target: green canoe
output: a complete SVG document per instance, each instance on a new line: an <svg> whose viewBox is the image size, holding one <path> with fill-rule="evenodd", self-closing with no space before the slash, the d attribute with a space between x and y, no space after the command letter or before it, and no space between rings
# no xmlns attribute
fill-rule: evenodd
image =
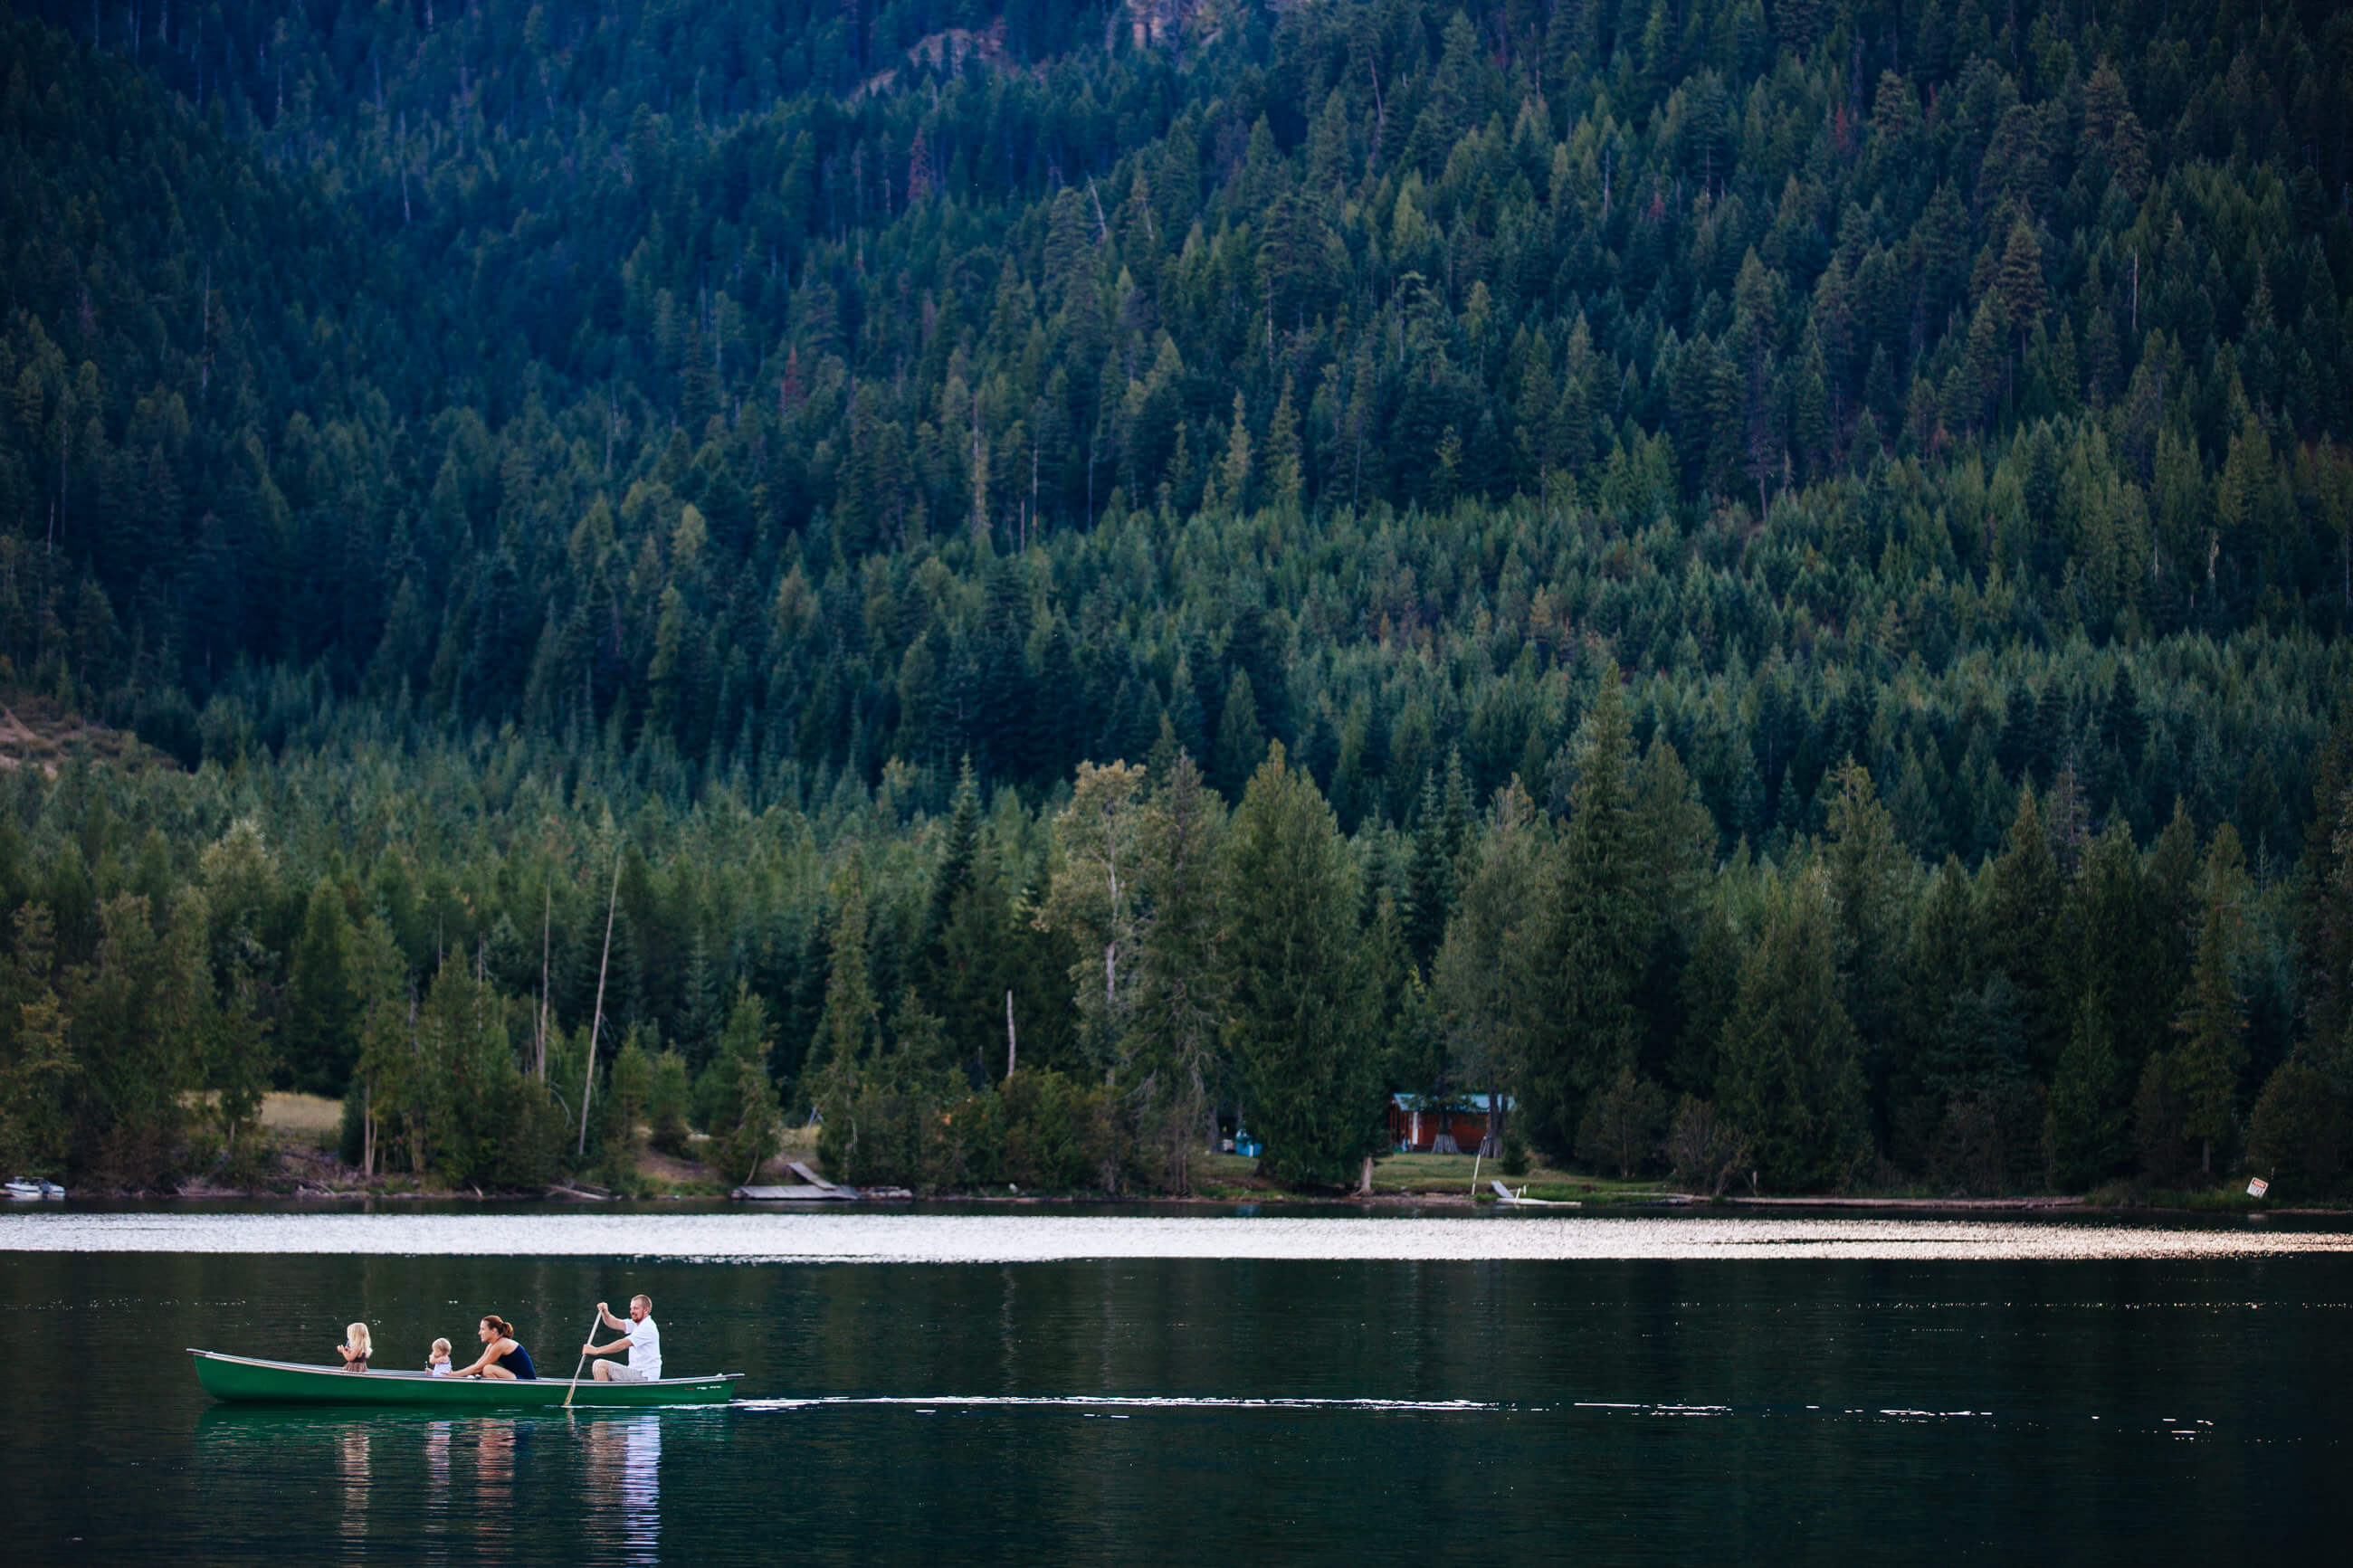
<svg viewBox="0 0 2353 1568"><path fill-rule="evenodd" d="M574 1408L646 1407L727 1404L742 1373L631 1383L543 1378L534 1381L435 1377L426 1372L382 1371L351 1373L337 1368L227 1355L191 1348L200 1384L216 1399L229 1402L480 1409L563 1406L569 1392Z"/></svg>

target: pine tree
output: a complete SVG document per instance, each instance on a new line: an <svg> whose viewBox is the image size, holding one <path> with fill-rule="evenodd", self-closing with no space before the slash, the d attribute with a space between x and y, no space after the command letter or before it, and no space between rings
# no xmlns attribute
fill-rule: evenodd
<svg viewBox="0 0 2353 1568"><path fill-rule="evenodd" d="M924 914L920 943L928 986L945 961L944 942L956 901L972 886L979 837L979 793L969 753L963 759L940 857L934 870Z"/></svg>
<svg viewBox="0 0 2353 1568"><path fill-rule="evenodd" d="M2124 1073L2112 1045L2108 1017L2096 998L2086 996L2056 1068L2049 1092L2045 1138L2050 1156L2050 1181L2062 1190L2078 1193L2096 1184L2117 1172L2126 1153Z"/></svg>
<svg viewBox="0 0 2353 1568"><path fill-rule="evenodd" d="M1190 1192L1190 1156L1206 1128L1208 1107L1224 1076L1218 1035L1225 1006L1218 873L1225 810L1189 757L1180 752L1144 811L1138 836L1138 877L1150 910L1134 937L1134 1003L1117 1081L1135 1101L1144 1142L1160 1156L1162 1185L1180 1196Z"/></svg>
<svg viewBox="0 0 2353 1568"><path fill-rule="evenodd" d="M223 1137L225 1158L230 1167L242 1171L252 1167L251 1148L239 1148L239 1137L258 1119L277 1063L271 1043L275 1022L264 1010L257 963L250 952L240 952L232 962L219 1005L212 1010L201 1071L204 1084L212 1096L214 1115Z"/></svg>
<svg viewBox="0 0 2353 1568"><path fill-rule="evenodd" d="M206 907L202 893L191 886L179 893L160 932L145 896L122 892L107 900L99 911L101 933L92 965L72 975L63 1002L81 1086L85 1143L111 1178L122 1185L144 1187L161 1181L173 1168L185 1113L185 1093L197 1088L213 997L206 953Z"/></svg>
<svg viewBox="0 0 2353 1568"><path fill-rule="evenodd" d="M11 923L11 942L0 960L0 1157L11 1171L54 1180L64 1177L72 1150L71 1103L79 1068L69 1047L67 1019L53 983L54 924L46 903L28 901L18 908Z"/></svg>
<svg viewBox="0 0 2353 1568"><path fill-rule="evenodd" d="M1849 1182L1870 1146L1856 1037L1838 994L1834 904L1819 874L1809 872L1776 893L1758 940L1742 966L1737 995L1720 1046L1719 1110L1751 1145L1760 1179L1780 1191L1828 1190Z"/></svg>
<svg viewBox="0 0 2353 1568"><path fill-rule="evenodd" d="M1407 906L1403 912L1406 941L1414 963L1427 972L1442 938L1454 904L1461 857L1468 829L1469 788L1461 768L1459 747L1451 751L1442 794L1435 773L1426 773L1416 816L1408 874Z"/></svg>
<svg viewBox="0 0 2353 1568"><path fill-rule="evenodd" d="M286 1058L296 1087L305 1092L340 1097L358 1052L359 1001L352 986L352 930L341 891L331 882L322 879L311 893L301 931L290 956L288 1001L282 1037Z"/></svg>
<svg viewBox="0 0 2353 1568"><path fill-rule="evenodd" d="M1260 468L1264 477L1267 499L1276 506L1290 510L1299 507L1303 499L1303 470L1297 416L1288 379L1270 422Z"/></svg>
<svg viewBox="0 0 2353 1568"><path fill-rule="evenodd" d="M346 1136L348 1153L368 1176L388 1170L394 1145L405 1145L411 1171L426 1170L438 1085L421 1070L415 1047L414 1008L406 966L391 926L380 916L373 916L356 931L353 945L353 987L360 1007L357 1056L345 1115L355 1118L357 1137Z"/></svg>
<svg viewBox="0 0 2353 1568"><path fill-rule="evenodd" d="M1579 740L1576 778L1562 834L1549 965L1558 986L1551 1026L1537 1042L1527 1081L1529 1136L1541 1148L1562 1154L1572 1151L1586 1098L1623 1067L1639 1065L1647 1029L1634 1001L1636 987L1649 963L1655 931L1643 888L1632 801L1632 744L1617 670L1609 666L1600 671L1600 690Z"/></svg>
<svg viewBox="0 0 2353 1568"><path fill-rule="evenodd" d="M1490 1097L1489 1153L1499 1153L1506 1097L1527 1082L1536 1037L1549 1027L1549 976L1546 969L1550 923L1543 906L1545 868L1550 848L1532 803L1516 780L1499 793L1445 937L1431 964L1430 1001L1444 1049L1432 1082L1419 1087L1445 1098L1456 1087L1484 1089Z"/></svg>
<svg viewBox="0 0 2353 1568"><path fill-rule="evenodd" d="M878 1011L872 992L868 955L868 919L864 888L854 865L843 871L834 889L836 907L830 937L824 1002L809 1057L816 1072L815 1096L825 1111L846 1106L860 1087L877 1043ZM828 1115L826 1136L819 1144L829 1163L837 1157L840 1139L850 1136L848 1128L836 1128Z"/></svg>
<svg viewBox="0 0 2353 1568"><path fill-rule="evenodd" d="M2216 1144L2227 1145L2236 1136L2238 1080L2245 1063L2246 995L2240 971L2244 942L2244 858L2235 829L2225 822L2211 843L2200 880L2200 913L2194 965L2175 1027L2184 1037L2171 1052L2170 1079L2183 1106L2182 1131L2200 1143L2200 1173L2211 1173Z"/></svg>
<svg viewBox="0 0 2353 1568"><path fill-rule="evenodd" d="M1222 944L1229 999L1227 1037L1240 1076L1244 1114L1266 1145L1265 1165L1282 1181L1337 1184L1357 1174L1356 1164L1381 1148L1379 1058L1365 988L1362 942L1356 926L1356 880L1332 813L1308 774L1291 766L1279 742L1252 777L1231 822L1225 852Z"/></svg>
<svg viewBox="0 0 2353 1568"><path fill-rule="evenodd" d="M2028 218L2022 214L2013 220L2000 265L1997 285L2010 324L2021 344L2043 313L2046 296L2041 245Z"/></svg>
<svg viewBox="0 0 2353 1568"><path fill-rule="evenodd" d="M1216 475L1217 497L1204 503L1213 510L1219 502L1236 513L1246 510L1250 497L1253 472L1252 444L1246 419L1243 394L1238 390L1234 395L1226 450Z"/></svg>
<svg viewBox="0 0 2353 1568"><path fill-rule="evenodd" d="M766 1064L772 1046L766 1005L741 983L710 1072L725 1075L722 1094L715 1095L712 1128L712 1162L723 1178L743 1184L755 1181L760 1167L776 1153L782 1143L781 1112Z"/></svg>
<svg viewBox="0 0 2353 1568"><path fill-rule="evenodd" d="M1897 839L1892 816L1880 802L1869 772L1850 759L1830 780L1836 789L1827 814L1824 859L1838 918L1842 992L1857 1031L1874 1112L1884 1126L1902 975L1900 954L1906 933L1904 913L1913 904L1915 867Z"/></svg>
<svg viewBox="0 0 2353 1568"><path fill-rule="evenodd" d="M2063 885L2037 801L2031 786L2021 786L2017 808L2001 857L1993 864L1987 911L1989 957L2016 992L2023 1013L2029 1048L2037 1071L2046 1071L2057 1054L2062 1019L2054 1017L2048 973Z"/></svg>
<svg viewBox="0 0 2353 1568"><path fill-rule="evenodd" d="M1266 739L1261 725L1256 701L1248 671L1234 671L1219 722L1212 759L1212 782L1229 800L1238 800L1267 752Z"/></svg>

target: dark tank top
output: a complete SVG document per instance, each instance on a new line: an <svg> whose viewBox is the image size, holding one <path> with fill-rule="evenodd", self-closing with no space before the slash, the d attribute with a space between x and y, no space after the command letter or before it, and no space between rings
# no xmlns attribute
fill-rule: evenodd
<svg viewBox="0 0 2353 1568"><path fill-rule="evenodd" d="M538 1375L528 1352L518 1342L512 1350L495 1359L492 1364L498 1365L512 1373L516 1379L527 1381L537 1380Z"/></svg>

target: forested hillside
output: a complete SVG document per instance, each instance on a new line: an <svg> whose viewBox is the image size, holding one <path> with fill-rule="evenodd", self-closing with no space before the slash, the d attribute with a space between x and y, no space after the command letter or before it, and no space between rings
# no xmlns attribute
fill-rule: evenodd
<svg viewBox="0 0 2353 1568"><path fill-rule="evenodd" d="M134 729L158 764L15 768L0 820L0 1157L132 1184L227 1160L265 1083L348 1096L356 1161L513 1186L624 1163L638 1125L755 1158L780 1111L824 1110L829 1158L857 1179L1182 1186L1213 1121L1247 1118L1286 1181L1345 1180L1377 1146L1381 1094L1512 1093L1524 1135L1555 1156L1772 1188L2164 1185L2253 1163L2309 1188L2336 1177L2353 1085L2353 19L2322 5L1819 3L898 5L106 4L2 11L0 690Z"/></svg>

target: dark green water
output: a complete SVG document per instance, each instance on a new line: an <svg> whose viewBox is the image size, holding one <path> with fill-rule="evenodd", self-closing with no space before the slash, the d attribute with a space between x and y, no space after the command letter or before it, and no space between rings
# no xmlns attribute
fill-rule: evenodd
<svg viewBox="0 0 2353 1568"><path fill-rule="evenodd" d="M603 1264L591 1260L0 1253L0 1322L9 1369L0 1441L12 1561L684 1563L740 1560L1263 1562L1478 1557L1490 1561L1978 1556L2137 1560L2338 1559L2353 1508L2345 1477L2353 1378L2353 1262L2340 1257L2031 1264L1771 1261L1406 1264L1164 1261L966 1266ZM495 1310L518 1321L544 1367L569 1372L592 1300L653 1294L672 1373L740 1369L755 1399L915 1397L929 1404L771 1404L706 1412L451 1421L211 1407L195 1386L185 1344L322 1361L353 1317L373 1323L380 1365L420 1363L427 1342ZM1476 1409L1220 1404L1280 1400L1478 1401ZM1161 1398L1159 1405L1051 1403L1068 1396ZM1014 1397L1048 1403L958 1405L952 1396Z"/></svg>

